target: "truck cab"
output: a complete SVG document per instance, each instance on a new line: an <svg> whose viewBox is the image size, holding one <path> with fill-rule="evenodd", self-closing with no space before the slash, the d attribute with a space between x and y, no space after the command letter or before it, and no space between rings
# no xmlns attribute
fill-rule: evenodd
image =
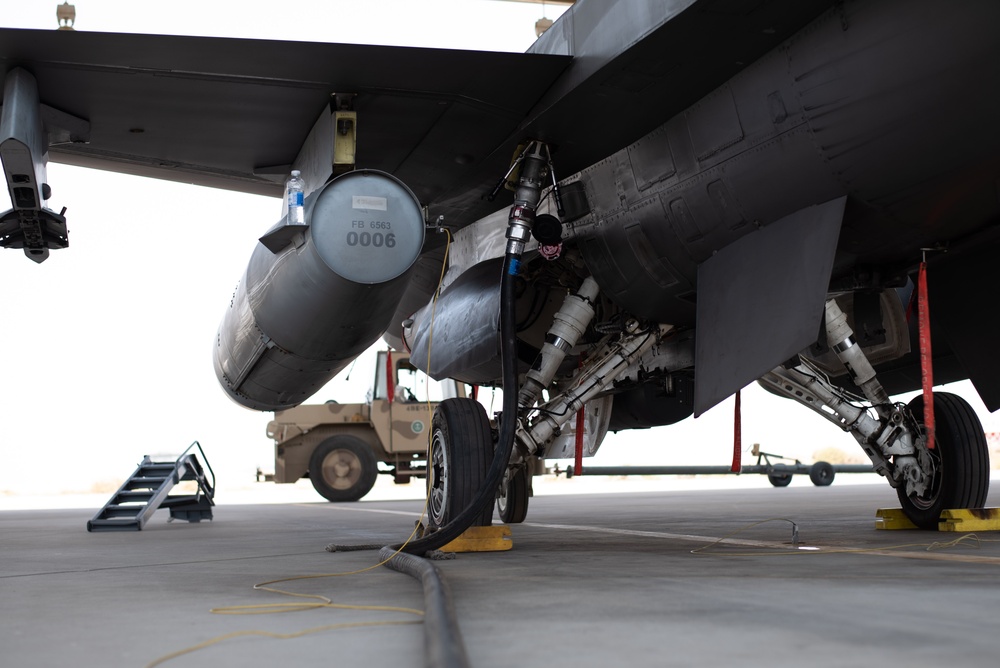
<svg viewBox="0 0 1000 668"><path fill-rule="evenodd" d="M292 483L307 476L319 494L331 501L355 501L365 496L373 486L379 473L393 475L396 483L407 483L412 476L425 477L427 450L432 415L438 404L445 399L466 396L465 386L452 380L435 381L411 364L407 352L384 350L377 353L372 385L364 403L340 403L334 400L318 404L307 404L274 413L274 419L267 424L267 435L275 443L275 473L272 479L278 483Z"/></svg>

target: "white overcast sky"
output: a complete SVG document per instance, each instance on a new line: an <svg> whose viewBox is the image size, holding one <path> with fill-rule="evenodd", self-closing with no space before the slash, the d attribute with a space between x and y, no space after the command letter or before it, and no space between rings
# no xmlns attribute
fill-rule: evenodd
<svg viewBox="0 0 1000 668"><path fill-rule="evenodd" d="M3 416L0 494L91 490L96 485L119 484L144 454L179 452L195 439L202 443L220 476L220 487L251 479L256 466L272 471L272 445L263 432L271 414L254 413L232 403L218 386L210 360L215 330L259 235L280 216L280 200L70 167L50 163L51 209L66 207L72 245L38 266L18 251L0 251L3 357L0 366L0 408ZM523 51L534 41L534 21L544 15L555 19L562 7L491 0L298 0L288 3L261 2L77 0L77 30L155 33ZM594 464L726 464L732 449L732 400L701 417L674 427L610 435ZM761 442L767 450L806 458L827 445L860 452L851 438L803 409L754 388L744 393L744 443ZM56 0L0 0L0 26L54 30ZM358 363L353 387L336 380L316 397L361 402L371 368ZM974 400L989 429L999 428L967 386L961 392Z"/></svg>

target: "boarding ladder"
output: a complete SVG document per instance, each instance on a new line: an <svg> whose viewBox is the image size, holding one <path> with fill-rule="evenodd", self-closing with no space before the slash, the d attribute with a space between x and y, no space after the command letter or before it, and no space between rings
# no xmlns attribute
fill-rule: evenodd
<svg viewBox="0 0 1000 668"><path fill-rule="evenodd" d="M101 510L87 524L87 531L140 531L158 508L162 507L170 509L170 519L182 519L191 522L199 522L203 519L211 520L215 483L214 473L199 443L195 441L174 461L153 461L148 455L144 457L133 474L129 477ZM170 494L171 488L183 481L197 481L197 490L192 494Z"/></svg>

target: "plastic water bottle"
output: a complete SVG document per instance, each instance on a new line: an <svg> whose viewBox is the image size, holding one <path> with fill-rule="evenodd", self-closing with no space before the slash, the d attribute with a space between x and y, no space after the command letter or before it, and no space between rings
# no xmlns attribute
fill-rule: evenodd
<svg viewBox="0 0 1000 668"><path fill-rule="evenodd" d="M304 224L304 197L305 181L301 178L299 170L292 170L291 175L286 182L286 197L288 209L287 223L300 225Z"/></svg>

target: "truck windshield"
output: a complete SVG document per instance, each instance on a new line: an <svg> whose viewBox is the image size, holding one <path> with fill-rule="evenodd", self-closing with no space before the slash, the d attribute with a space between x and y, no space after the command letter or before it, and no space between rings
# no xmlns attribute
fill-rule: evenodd
<svg viewBox="0 0 1000 668"><path fill-rule="evenodd" d="M431 379L425 374L410 364L408 360L402 359L396 363L395 401L408 402L438 402L456 396L454 381L447 380L442 382Z"/></svg>

